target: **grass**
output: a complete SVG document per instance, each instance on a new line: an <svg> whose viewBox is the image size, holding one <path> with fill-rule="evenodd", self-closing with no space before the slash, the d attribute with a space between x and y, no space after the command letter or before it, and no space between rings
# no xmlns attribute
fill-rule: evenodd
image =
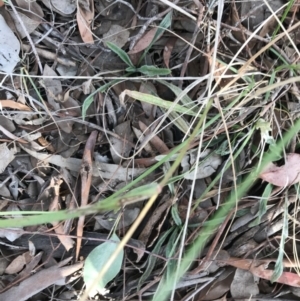
<svg viewBox="0 0 300 301"><path fill-rule="evenodd" d="M298 134L300 130L300 120L293 119L288 108L288 94L295 101L299 100L297 84L300 80L297 62L291 64L273 47L286 37L291 42L291 32L299 28L300 22L293 24L286 29L283 24L295 1L289 1L280 19L275 13L256 28L235 53L226 52L226 58L216 44L210 73L206 76L200 77L189 84L184 85L184 89L170 82L178 80L176 76L164 76L177 70L156 67L152 68L142 65L143 60L135 67L126 52L112 44L108 45L128 66L126 76L110 78L98 77L102 82L83 102L82 119L89 118L88 109L98 93L108 93L113 87L129 78L140 81L152 81L170 89L175 94L175 100L164 99L154 92L149 94L127 89L120 94L120 103L125 106L128 97L160 108L161 116L157 123L150 125L152 135L147 135L142 145L150 143L152 138L161 135L165 126L174 126L183 136L182 140L167 154L157 156L157 163L147 168L144 173L101 201L82 207L51 212L37 211L1 211L0 228L14 227L17 219L19 227L29 226L69 220L85 215L104 213L112 210L116 211L132 204L146 201L137 219L124 234L120 243L95 280L101 279L117 256L137 230L159 197L166 192L174 199L178 198L180 190L185 184L184 174L180 174L183 161L191 147L197 150L197 158L196 162L200 161L200 153L208 149L224 158L223 165L219 172L209 179L207 187L198 199L193 199L197 178L191 179L189 194L187 198L186 212L187 218L196 211L200 203L211 197L216 196L218 201L191 244L187 242L194 227L189 224L189 218L182 220L177 204L173 205L170 210L170 227L164 232L160 233L153 250L154 254L163 254L167 263L162 267L155 256L148 255L143 275L138 282L137 290L142 289L154 269L160 267L160 281L152 301L173 300L177 284L185 273L193 267L197 259L205 256L203 252L209 241L213 239L228 216L233 212L225 232L221 237L222 241L226 239L226 235L235 219L242 198L252 193L263 169L270 161L284 160L286 152L295 152L299 149ZM290 234L289 202L287 200L291 187L284 187L284 203L283 226L278 251L278 259L274 268L273 281L277 281L284 270L285 244ZM250 42L273 16L277 17L278 23L268 43L263 46L249 58L244 53ZM252 226L259 225L262 217L267 211L267 203L274 189L272 184L260 184L259 207L258 216ZM27 94L33 88L46 109L47 106L34 78L23 68L21 75ZM172 25L171 12L161 22L156 35L142 57L144 58L158 38ZM222 185L222 180L226 172L231 173L232 177L229 194ZM203 96L196 99L189 96L190 91L202 85L204 91ZM260 59L263 66L271 65L264 62L264 57L273 58L271 68L258 70L256 62ZM159 170L163 170L151 184L142 184L147 177ZM246 171L239 165L239 161L242 156L247 157ZM294 245L298 244L295 238L297 231L295 221L292 226ZM220 31L222 19L218 18L216 30ZM138 157L139 152L138 148L131 156L133 160ZM196 163L189 171L196 170L200 167ZM85 300L88 294L87 290L80 299ZM297 54L296 44L291 43ZM49 110L48 115L56 122ZM293 255L297 260L297 251ZM226 78L226 84L221 83ZM138 71L141 75L135 76Z"/></svg>

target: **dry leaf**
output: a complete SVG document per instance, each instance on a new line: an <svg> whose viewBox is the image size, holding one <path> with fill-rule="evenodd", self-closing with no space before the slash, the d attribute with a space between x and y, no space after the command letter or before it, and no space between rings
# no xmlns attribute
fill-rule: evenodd
<svg viewBox="0 0 300 301"><path fill-rule="evenodd" d="M1 145L0 143L0 173L3 173L7 166L15 157L15 152L7 147L6 143L2 143Z"/></svg>
<svg viewBox="0 0 300 301"><path fill-rule="evenodd" d="M27 35L27 33L30 34L40 25L41 21L34 20L33 18L29 17L24 14L18 11L19 19L14 12L9 12L11 17L13 20L18 33L21 39L25 38ZM20 18L23 24L20 23L19 18ZM25 29L23 27L24 25Z"/></svg>
<svg viewBox="0 0 300 301"><path fill-rule="evenodd" d="M230 287L230 290L232 297L237 299L242 298L250 298L251 296L255 296L259 294L259 289L257 284L255 281L254 277L251 272L241 269L237 268L235 272L235 275Z"/></svg>
<svg viewBox="0 0 300 301"><path fill-rule="evenodd" d="M37 2L36 0L31 1L23 0L16 0L17 5L18 7L22 12L24 14L34 20L37 21L41 22L44 16L43 10Z"/></svg>
<svg viewBox="0 0 300 301"><path fill-rule="evenodd" d="M232 257L227 260L222 260L222 263L228 264L237 268L249 271L255 276L264 279L271 281L272 277L274 273L274 270L268 269L267 271L268 263L276 261L276 259L272 260L273 259L265 260L242 259ZM275 282L289 285L295 287L300 287L300 276L295 273L287 272L283 272L280 277Z"/></svg>
<svg viewBox="0 0 300 301"><path fill-rule="evenodd" d="M108 32L103 35L103 42L110 42L121 48L126 44L130 35L130 31L116 24L111 26Z"/></svg>
<svg viewBox="0 0 300 301"><path fill-rule="evenodd" d="M170 152L169 151L169 149L162 139L161 139L156 135L154 135L150 140L149 143L161 154ZM139 126L142 132L143 131L146 135L150 135L151 134L151 130L141 121L139 121Z"/></svg>
<svg viewBox="0 0 300 301"><path fill-rule="evenodd" d="M157 109L157 106L146 102L141 102L141 104L146 115L146 116L152 120L155 118ZM140 86L139 92L148 94L157 95L157 90L153 83L149 82L142 82Z"/></svg>
<svg viewBox="0 0 300 301"><path fill-rule="evenodd" d="M11 74L19 61L20 43L16 36L14 34L10 27L7 24L5 20L1 14L0 17L0 29L1 33L0 38L0 70L9 74Z"/></svg>
<svg viewBox="0 0 300 301"><path fill-rule="evenodd" d="M153 39L155 34L157 30L157 28L153 28L150 30L145 34L144 34L134 47L133 49L128 52L128 54L132 54L140 52L148 47Z"/></svg>
<svg viewBox="0 0 300 301"><path fill-rule="evenodd" d="M22 281L18 286L14 286L6 291L0 295L0 301L16 300L20 301L24 301L46 288L52 285L58 281L63 279L79 270L83 266L83 262L80 262L73 265L62 267L54 266L47 269L42 270L34 274L30 277Z"/></svg>
<svg viewBox="0 0 300 301"><path fill-rule="evenodd" d="M170 37L167 41L167 42L164 48L163 56L164 62L167 68L169 68L169 62L171 57L172 51L174 47L177 40L178 39L174 37Z"/></svg>
<svg viewBox="0 0 300 301"><path fill-rule="evenodd" d="M51 0L51 2L55 9L60 12L64 14L65 15L71 14L75 11L76 7L76 1L69 0L65 1L57 0Z"/></svg>
<svg viewBox="0 0 300 301"><path fill-rule="evenodd" d="M93 35L90 28L90 25L94 17L94 1L90 0L85 0L88 1L86 6L85 4L83 9L83 7L80 2L78 3L77 14L77 22L79 30L82 40L86 43L88 43L93 44L94 42ZM85 9L88 7L90 9Z"/></svg>
<svg viewBox="0 0 300 301"><path fill-rule="evenodd" d="M18 256L9 264L5 270L5 273L8 274L15 274L20 272L24 267L26 265L31 261L32 257L28 251L23 254Z"/></svg>
<svg viewBox="0 0 300 301"><path fill-rule="evenodd" d="M223 74L226 67L226 66L222 64L216 60L214 70L213 67L213 61L212 56L208 56L207 58L210 66L210 70L213 70L214 72L214 76L216 81L220 86L221 87L225 87L233 78L234 77L229 77L227 76L233 74L233 72L229 69L228 68L225 74Z"/></svg>
<svg viewBox="0 0 300 301"><path fill-rule="evenodd" d="M57 101L61 96L62 94L62 88L61 81L56 79L57 75L54 70L47 65L45 65L43 74L45 77L42 82L40 82L43 87L45 88L47 96L47 99L49 103L53 108L55 110L59 110L60 108L59 102L58 104Z"/></svg>
<svg viewBox="0 0 300 301"><path fill-rule="evenodd" d="M127 181L138 176L142 174L146 170L143 168L125 168L116 164L109 164L101 162L93 162L93 176L98 177L102 177L106 179L117 179L121 181ZM26 148L20 145L26 152L35 158L39 160L45 161L45 162L53 164L62 168L66 168L72 171L79 172L81 165L82 160L75 158L64 158L59 155L51 155L44 153L39 153L35 151Z"/></svg>
<svg viewBox="0 0 300 301"><path fill-rule="evenodd" d="M300 182L300 155L295 153L291 153L287 155L285 164L281 166L276 166L275 164L271 163L266 167L259 177L264 180L276 186L283 187L289 186L296 183Z"/></svg>
<svg viewBox="0 0 300 301"><path fill-rule="evenodd" d="M67 252L68 251L72 248L74 243L73 239L68 236L66 232L62 223L60 222L55 221L51 223L53 225L55 233L59 234L58 238L65 248ZM58 177L53 177L50 182L49 188L53 188L53 192L52 201L49 207L49 211L57 211L60 209L59 206L59 195L60 185L61 185L63 181Z"/></svg>
<svg viewBox="0 0 300 301"><path fill-rule="evenodd" d="M0 100L0 107L1 109L5 107L5 108L9 108L23 111L31 111L31 109L27 106L23 104L10 100Z"/></svg>
<svg viewBox="0 0 300 301"><path fill-rule="evenodd" d="M21 237L24 232L23 229L17 228L7 228L5 229L0 229L0 237L5 237L7 239L12 242L20 237Z"/></svg>
<svg viewBox="0 0 300 301"><path fill-rule="evenodd" d="M109 138L111 142L110 145L110 150L113 160L115 164L120 164L124 157L127 158L129 155L132 149L132 145L133 141L133 135L132 130L130 125L130 121L126 121L114 127L114 132L125 139L131 143L126 143L125 141L121 141L121 140L114 137Z"/></svg>

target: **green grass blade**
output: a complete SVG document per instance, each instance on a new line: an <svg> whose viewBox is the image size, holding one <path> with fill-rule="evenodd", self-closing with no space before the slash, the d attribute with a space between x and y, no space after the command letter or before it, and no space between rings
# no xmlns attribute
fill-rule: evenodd
<svg viewBox="0 0 300 301"><path fill-rule="evenodd" d="M285 9L280 20L281 23L283 23L287 15L290 11L291 8L294 4L296 0L290 0L289 3ZM278 32L280 28L280 24L277 24L277 26L272 35L272 40L274 39Z"/></svg>
<svg viewBox="0 0 300 301"><path fill-rule="evenodd" d="M276 282L276 281L282 274L283 270L283 266L284 248L285 242L288 237L288 207L289 203L288 200L288 196L286 193L285 198L285 200L283 216L283 226L282 230L280 243L279 248L278 258L277 258L274 270L274 272L271 278L271 282Z"/></svg>
<svg viewBox="0 0 300 301"><path fill-rule="evenodd" d="M259 208L258 212L258 216L254 221L249 224L249 227L255 226L260 224L262 216L267 212L267 203L270 196L272 192L273 185L272 184L268 184L265 188L262 196L260 200Z"/></svg>
<svg viewBox="0 0 300 301"><path fill-rule="evenodd" d="M86 113L89 107L92 103L94 99L94 95L95 95L100 92L101 93L105 91L113 85L118 83L122 81L120 80L113 80L108 83L98 88L93 92L84 100L82 108L82 119L84 120L86 116Z"/></svg>
<svg viewBox="0 0 300 301"><path fill-rule="evenodd" d="M181 89L173 84L163 80L160 79L156 80L156 81L164 85L170 89L175 95L176 97L182 93L183 92L182 89ZM181 96L180 103L181 101L183 105L191 109L194 109L195 107L194 101L186 94L182 97Z"/></svg>
<svg viewBox="0 0 300 301"><path fill-rule="evenodd" d="M140 279L138 284L137 289L139 291L144 282L145 282L150 275L154 268L157 258L158 257L151 255L148 260L147 267L145 271L142 275ZM152 252L154 254L159 254L162 246L165 241L169 235L174 229L173 227L172 227L163 234L158 241L155 246Z"/></svg>
<svg viewBox="0 0 300 301"><path fill-rule="evenodd" d="M179 113L185 114L193 116L197 116L197 113L194 112L190 110L190 109L178 104L176 104L170 101L167 101L158 97L144 93L143 93L136 91L128 90L124 90L120 95L120 99L124 99L125 95L127 95L131 97L140 101L142 101L168 110L170 109L175 111Z"/></svg>
<svg viewBox="0 0 300 301"><path fill-rule="evenodd" d="M171 72L171 70L166 68L158 68L154 66L145 65L135 70L147 76L158 76L169 75Z"/></svg>
<svg viewBox="0 0 300 301"><path fill-rule="evenodd" d="M174 125L182 132L185 134L189 134L191 129L190 126L183 116L182 116L174 111L171 111L169 114L169 118ZM164 109L161 110L165 113L166 113L166 110Z"/></svg>
<svg viewBox="0 0 300 301"><path fill-rule="evenodd" d="M268 152L263 157L262 163L253 170L244 180L239 186L237 193L238 194L232 193L223 205L206 224L195 241L194 243L186 253L181 262L177 278L175 280L176 284L178 281L184 274L191 263L203 250L211 236L217 230L219 226L234 207L239 199L248 191L263 169L269 162L273 161L276 156L272 152ZM152 300L155 301L160 301L167 300L171 292L174 282L173 278L172 280L163 280L155 296ZM294 125L277 144L277 149L283 149L293 138L300 130L300 122L299 118Z"/></svg>
<svg viewBox="0 0 300 301"><path fill-rule="evenodd" d="M130 67L135 68L131 60L126 52L116 45L110 42L106 42L107 47L109 48L120 57L123 61L124 62Z"/></svg>

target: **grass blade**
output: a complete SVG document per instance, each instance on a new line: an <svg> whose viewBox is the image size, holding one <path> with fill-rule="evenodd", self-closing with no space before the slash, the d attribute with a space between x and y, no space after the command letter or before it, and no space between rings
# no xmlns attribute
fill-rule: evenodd
<svg viewBox="0 0 300 301"><path fill-rule="evenodd" d="M130 67L135 68L135 67L131 61L131 60L126 52L114 44L110 42L106 42L107 47L109 48L120 57L123 61L124 62Z"/></svg>
<svg viewBox="0 0 300 301"><path fill-rule="evenodd" d="M282 275L283 270L283 266L284 248L285 242L288 237L288 204L289 206L288 197L286 193L285 198L285 200L283 216L283 225L282 230L280 243L278 257L275 265L274 272L271 278L271 281L274 282Z"/></svg>
<svg viewBox="0 0 300 301"><path fill-rule="evenodd" d="M151 66L145 65L135 70L142 73L143 74L147 76L158 76L167 75L171 73L171 70L166 68L158 68L154 66Z"/></svg>
<svg viewBox="0 0 300 301"><path fill-rule="evenodd" d="M155 105L168 110L171 109L179 113L185 114L193 116L197 116L197 113L194 112L190 110L190 109L178 104L176 104L170 101L167 101L158 97L151 95L135 91L128 90L124 90L120 95L121 102L125 103L124 102L125 95L127 95L133 98L150 104Z"/></svg>

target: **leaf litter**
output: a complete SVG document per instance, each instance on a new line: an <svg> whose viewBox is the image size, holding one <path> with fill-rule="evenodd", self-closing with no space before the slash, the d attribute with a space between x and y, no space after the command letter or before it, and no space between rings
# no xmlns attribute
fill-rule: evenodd
<svg viewBox="0 0 300 301"><path fill-rule="evenodd" d="M227 300L257 298L268 300L293 300L299 296L299 272L298 257L300 157L298 136L299 102L299 1L258 1L254 2L220 1L157 2L149 1L58 1L54 0L32 1L0 1L0 170L0 243L1 247L0 266L1 287L0 300L66 299L89 300L93 296L118 300ZM67 212L65 219L56 218L61 212ZM78 219L71 214L81 211ZM54 213L49 223L44 220ZM114 257L112 265L106 264Z"/></svg>

